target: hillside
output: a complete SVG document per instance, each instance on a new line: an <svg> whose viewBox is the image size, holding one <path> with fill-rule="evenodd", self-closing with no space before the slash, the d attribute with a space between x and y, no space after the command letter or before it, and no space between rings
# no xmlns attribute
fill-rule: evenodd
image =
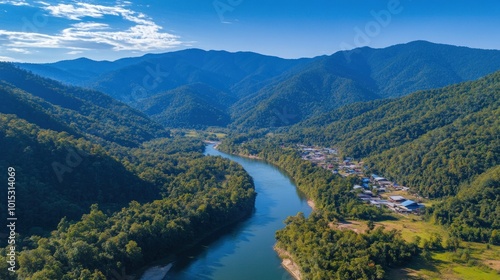
<svg viewBox="0 0 500 280"><path fill-rule="evenodd" d="M252 180L241 166L221 158L203 156L204 145L200 140L168 137L169 133L143 114L100 92L69 86L28 73L9 64L1 63L0 68L0 144L0 168L14 180L9 180L9 188L2 188L0 195L15 201L16 228L16 273L7 270L6 247L0 247L0 279L111 279L116 271L127 268L127 273L132 273L144 265L185 248L187 244L194 244L217 229L247 217L254 209L255 193ZM7 200L1 200L0 207L3 220L7 219ZM8 235L0 235L0 241L6 246Z"/></svg>
<svg viewBox="0 0 500 280"><path fill-rule="evenodd" d="M437 204L428 211L428 215L434 223L449 226L451 232L465 240L483 242L489 242L495 244L500 244L500 165L496 165L479 176L469 184L463 186L456 197L449 198L442 203Z"/></svg>
<svg viewBox="0 0 500 280"><path fill-rule="evenodd" d="M0 112L6 114L14 114L40 127L61 132L65 131L75 136L90 135L126 146L136 146L143 142L159 137L168 136L168 132L163 129L160 125L150 120L142 113L102 93L77 87L65 86L57 82L31 74L7 63L0 63Z"/></svg>
<svg viewBox="0 0 500 280"><path fill-rule="evenodd" d="M379 172L400 183L411 186L425 196L438 197L456 194L461 184L466 183L477 175L500 163L500 130L500 71L484 78L435 90L421 91L399 99L355 104L340 109L298 125L285 138L289 141L300 141L340 147L344 155L359 158L364 158L373 171Z"/></svg>
<svg viewBox="0 0 500 280"><path fill-rule="evenodd" d="M142 179L110 155L110 150L106 151L104 147L82 138L73 136L66 132L58 132L40 127L15 116L0 113L0 145L5 148L0 151L0 168L5 171L9 167L14 167L18 175L16 189L18 219L23 221L17 229L19 233L24 234L30 232L39 234L46 230L52 230L59 222L61 218L66 217L71 220L79 219L83 213L87 212L91 204L98 203L107 209L124 206L133 200L145 202L159 197L159 187ZM6 204L2 202L0 206L2 213L7 213ZM5 187L1 193L7 195Z"/></svg>
<svg viewBox="0 0 500 280"><path fill-rule="evenodd" d="M193 84L182 86L151 97L138 101L134 106L154 120L166 127L179 128L203 128L209 126L227 126L230 122L230 117L227 109L235 102L235 98L226 93L204 84Z"/></svg>
<svg viewBox="0 0 500 280"><path fill-rule="evenodd" d="M317 58L291 76L263 88L251 98L239 101L234 107L235 125L245 127L260 127L287 126L327 112L350 103L403 96L415 91L436 88L461 82L476 79L500 69L500 50L483 50L438 44L422 41L416 41L405 44L397 45L381 49L374 49L366 47L344 52L338 52L330 56Z"/></svg>

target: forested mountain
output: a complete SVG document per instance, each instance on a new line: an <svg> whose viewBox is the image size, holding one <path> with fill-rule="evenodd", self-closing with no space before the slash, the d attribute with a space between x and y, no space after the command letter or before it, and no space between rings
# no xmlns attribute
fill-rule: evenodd
<svg viewBox="0 0 500 280"><path fill-rule="evenodd" d="M31 232L40 234L44 230L51 230L58 224L61 218L66 217L71 220L79 219L83 213L87 212L91 204L98 203L106 209L124 206L133 200L144 202L159 198L159 187L142 179L113 157L100 145L91 142L83 138L73 136L66 132L58 132L47 129L42 129L38 126L12 115L0 114L0 144L2 148L0 152L0 168L6 171L8 167L14 167L18 175L16 189L18 210L17 215L18 219L23 221L17 228L17 232L24 234ZM0 209L7 214L6 204L1 202ZM6 188L1 193L6 195Z"/></svg>
<svg viewBox="0 0 500 280"><path fill-rule="evenodd" d="M80 58L72 60L66 60L53 63L42 64L24 63L15 63L21 68L30 71L39 75L45 77L59 81L68 84L80 86L85 86L96 77L104 73L115 70L128 64L106 61L96 61L86 58Z"/></svg>
<svg viewBox="0 0 500 280"><path fill-rule="evenodd" d="M69 133L75 136L90 135L127 146L136 146L141 143L155 138L168 136L168 132L163 129L160 125L152 121L144 114L102 93L92 90L63 85L58 82L37 76L6 63L0 63L0 112L6 114L14 114L42 128Z"/></svg>
<svg viewBox="0 0 500 280"><path fill-rule="evenodd" d="M321 143L329 146L334 145L340 147L345 155L357 158L365 158L367 163L375 170L401 183L410 185L424 195L433 197L457 194L458 186L500 162L500 118L500 71L484 78L436 90L423 91L398 99L355 104L337 110L318 118L303 122L289 133L289 140Z"/></svg>
<svg viewBox="0 0 500 280"><path fill-rule="evenodd" d="M387 270L402 264L420 253L423 257L429 249L457 251L462 240L500 245L500 71L478 80L432 90L420 91L404 97L351 104L294 126L270 133L266 130L258 130L245 134L238 134L225 138L219 148L230 152L256 155L283 168L292 176L300 189L311 199L316 202L316 211L306 219L301 213L286 220L286 227L276 233L278 253L284 258L293 259L298 266L304 279L383 279ZM396 230L386 231L368 226L366 231L340 229L334 226L337 220L351 218L374 220L381 219L385 210L361 202L352 191L353 182L360 179L355 175L344 178L302 159L296 148L298 143L340 148L342 155L364 160L367 167L366 173L375 172L410 187L411 191L431 197L432 201L424 211L424 219L445 227L449 235L444 247L440 235L431 236L428 241L420 242L420 235L408 244Z"/></svg>
<svg viewBox="0 0 500 280"><path fill-rule="evenodd" d="M130 102L182 86L195 83L203 83L221 90L230 92L235 96L246 95L265 85L265 82L295 67L306 63L311 59L284 59L247 52L230 53L225 51L205 51L197 49L189 49L180 51L161 54L148 54L144 56L135 58L126 58L111 62L105 61L94 61L86 59L80 59L39 65L33 64L19 64L19 66L41 75L50 75L49 77L69 83L86 86L106 93L120 100ZM80 81L75 82L57 74L49 74L49 73L69 73L69 77L75 76L80 77Z"/></svg>
<svg viewBox="0 0 500 280"><path fill-rule="evenodd" d="M188 92L187 99L193 98L193 93L206 100L207 95L222 91L233 97L235 102L227 103L222 112L230 112L230 122L232 128L263 128L287 126L355 102L402 96L418 90L430 89L479 78L500 69L500 50L484 50L438 44L422 41L414 42L378 49L365 47L347 51L341 51L329 56L322 56L309 59L290 60L246 52L231 53L223 51L207 51L193 49L161 54L151 54L135 58L126 58L111 62L82 59L40 65L24 64L18 65L41 75L45 75L72 84L81 85L104 92L118 99L133 105L147 98L148 107L141 103L140 108L151 108L154 101L165 102L164 98L155 99L150 97L172 90L185 91L184 85L201 84L214 90ZM191 109L176 110L173 106L165 108L164 115L184 121L185 116L200 111L220 119L222 113L213 111L217 105L211 102L203 102ZM216 121L217 126L228 124L224 115L224 121ZM192 99L179 102L192 104ZM174 128L185 125L173 123Z"/></svg>
<svg viewBox="0 0 500 280"><path fill-rule="evenodd" d="M184 86L138 101L134 106L164 126L176 128L180 127L201 128L208 126L227 126L231 121L228 109L236 100L233 96L205 84L197 83Z"/></svg>
<svg viewBox="0 0 500 280"><path fill-rule="evenodd" d="M162 127L136 110L97 91L67 86L29 73L3 62L0 67L0 169L7 171L10 166L16 179L11 185L15 187L16 209L16 253L17 261L16 274L8 272L5 249L1 248L0 279L110 279L114 272L127 268L127 273L134 271L147 262L178 251L186 245L206 236L216 229L241 219L253 211L255 195L252 180L241 166L224 159L203 156L204 144L198 140L172 138ZM0 211L5 220L7 213L6 199L0 202ZM7 188L2 188L0 194L7 198ZM5 236L1 236L2 243L6 244Z"/></svg>
<svg viewBox="0 0 500 280"><path fill-rule="evenodd" d="M236 125L247 127L259 127L286 126L354 102L402 96L418 90L430 89L479 78L500 69L500 50L483 50L429 43L422 40L381 49L362 48L336 53L330 56L315 59L308 65L291 76L261 89L254 97L237 103L234 116Z"/></svg>
<svg viewBox="0 0 500 280"><path fill-rule="evenodd" d="M2 148L0 159L2 168L9 166L17 166L23 175L18 190L19 196L20 216L25 222L18 229L23 233L33 228L49 229L57 224L62 217L66 216L71 219L78 219L92 203L99 203L108 208L127 204L130 200L147 201L160 197L159 187L140 178L117 159L118 154L125 154L128 147L140 147L147 141L160 137L165 137L170 134L156 123L148 119L145 115L106 95L96 91L62 85L58 82L36 76L7 63L0 63L0 140ZM110 153L111 147L117 154ZM44 198L44 202L40 203L39 198Z"/></svg>

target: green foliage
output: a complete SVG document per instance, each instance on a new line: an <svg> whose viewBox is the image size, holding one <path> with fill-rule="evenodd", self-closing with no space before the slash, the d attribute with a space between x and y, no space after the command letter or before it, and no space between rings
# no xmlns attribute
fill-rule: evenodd
<svg viewBox="0 0 500 280"><path fill-rule="evenodd" d="M215 229L238 220L252 212L256 195L251 178L239 165L219 157L200 157L187 160L186 164L180 164L180 172L165 189L169 195L162 199L143 204L134 201L120 211L109 215L104 214L96 205L92 205L90 213L83 215L80 221L73 223L63 219L48 238L34 238L25 245L29 248L22 251L19 257L19 267L18 276L24 279L37 279L43 275L52 279L72 279L91 275L97 279L103 279L124 268L128 271L133 271L153 260L173 253L206 236Z"/></svg>
<svg viewBox="0 0 500 280"><path fill-rule="evenodd" d="M39 77L14 67L6 63L0 63L0 113L9 114L15 114L20 118L24 119L43 128L61 132L66 132L77 137L84 136L91 136L117 143L121 145L135 147L146 141L159 137L167 137L168 133L159 125L153 122L143 114L121 103L102 93L75 87L65 86L57 82Z"/></svg>
<svg viewBox="0 0 500 280"><path fill-rule="evenodd" d="M0 146L9 148L0 150L0 168L5 171L9 167L14 167L18 175L16 187L17 217L22 220L17 229L19 233L25 233L38 227L49 231L56 226L60 219L65 216L71 219L78 219L92 203L100 203L105 209L109 209L124 206L133 199L143 202L160 197L160 186L154 184L153 180L147 180L137 175L140 166L138 162L131 159L127 161L138 165L137 171L127 166L110 155L127 152L129 148L117 146L105 152L104 147L84 138L76 138L65 132L58 132L44 129L11 115L0 114ZM0 208L3 213L7 213L5 201L0 201ZM0 193L7 195L5 187Z"/></svg>
<svg viewBox="0 0 500 280"><path fill-rule="evenodd" d="M383 279L386 269L404 264L419 252L415 244L407 244L402 238L400 233L394 230L386 231L380 227L367 233L358 234L349 230L334 230L328 225L328 221L317 215L313 214L307 220L300 214L294 217L290 217L285 221L286 227L276 233L277 247L285 250L290 253L301 268L304 279Z"/></svg>
<svg viewBox="0 0 500 280"><path fill-rule="evenodd" d="M145 113L153 119L167 127L178 128L178 127L187 128L205 128L208 126L227 126L231 120L228 111L229 106L235 102L235 98L221 91L209 86L202 84L191 84L174 89L137 102L134 106Z"/></svg>
<svg viewBox="0 0 500 280"><path fill-rule="evenodd" d="M490 169L478 177L472 182L463 186L457 196L448 199L441 203L435 205L427 211L427 216L436 223L448 226L452 235L468 241L489 242L496 245L500 244L500 165Z"/></svg>
<svg viewBox="0 0 500 280"><path fill-rule="evenodd" d="M252 139L249 134L225 138L219 146L220 149L234 153L250 153L256 155L280 167L290 175L301 191L315 202L316 209L307 220L301 213L294 217L290 217L285 221L286 227L276 233L277 248L287 251L299 266L304 279L383 279L386 269L403 264L419 253L418 244L405 242L397 231L386 231L382 228L374 228L373 220L380 219L383 213L381 209L363 204L351 190L355 179L349 179L341 177L301 159L295 150L280 147L276 144L264 139ZM332 228L331 223L346 218L352 218L369 220L373 226L367 233L359 234L349 230L336 230Z"/></svg>
<svg viewBox="0 0 500 280"><path fill-rule="evenodd" d="M281 141L311 143L327 146L337 146L345 155L357 158L363 158L372 171L383 174L401 184L408 185L424 196L439 197L457 194L459 186L500 162L500 119L496 116L500 115L500 73L496 73L476 81L464 83L442 89L420 92L398 99L355 104L343 108L317 119L305 122L296 127L289 132L278 137ZM318 130L317 125L323 125Z"/></svg>
<svg viewBox="0 0 500 280"><path fill-rule="evenodd" d="M317 207L326 213L332 218L340 219L349 218L364 219L368 220L372 219L377 220L382 214L381 209L364 204L358 199L355 193L351 192L353 183L355 179L345 179L326 170L316 166L308 161L302 160L296 150L281 148L274 143L266 142L266 140L249 140L253 137L245 134L227 138L218 146L222 150L237 154L241 153L244 154L257 155L269 162L278 166L288 173L294 180L299 189L306 194L306 196L314 201Z"/></svg>
<svg viewBox="0 0 500 280"><path fill-rule="evenodd" d="M253 211L255 196L252 180L242 167L225 159L203 156L204 144L198 140L179 138L160 138L169 135L162 128L130 108L99 93L65 86L24 72L5 64L0 64L0 71L8 82L0 81L0 145L7 148L0 150L0 169L5 170L12 165L16 170L16 216L21 222L17 226L16 250L18 254L18 264L16 278L5 269L0 272L0 279L109 279L119 271L133 272L146 263L183 249L221 227L242 219ZM6 267L6 249L1 249L0 263ZM6 199L0 202L1 215L7 214ZM0 192L6 197L7 187Z"/></svg>
<svg viewBox="0 0 500 280"><path fill-rule="evenodd" d="M266 86L255 94L236 103L234 107L234 125L244 127L278 127L289 126L312 117L316 117L342 106L356 102L404 96L416 91L437 88L465 81L474 80L498 70L500 63L500 53L496 51L477 50L437 44L421 41L417 41L381 49L362 48L346 52L339 52L332 55L313 59L309 64L285 75L275 82ZM404 119L393 119L396 124ZM334 135L341 134L341 131L333 131ZM387 142L378 142L378 145L383 145ZM421 111L424 115L427 111Z"/></svg>

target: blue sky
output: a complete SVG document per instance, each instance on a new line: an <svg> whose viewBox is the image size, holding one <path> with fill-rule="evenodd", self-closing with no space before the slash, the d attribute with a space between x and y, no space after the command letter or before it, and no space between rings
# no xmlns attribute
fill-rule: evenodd
<svg viewBox="0 0 500 280"><path fill-rule="evenodd" d="M158 53L190 48L212 49L234 51L250 51L287 58L311 57L362 46L383 47L415 40L426 40L434 42L488 49L500 49L500 1L480 1L410 0L352 0L348 1L322 0L312 1L284 0L188 0L98 1L0 0L0 60L32 62L47 62L84 57L100 60L114 60L122 57L137 56L147 53Z"/></svg>

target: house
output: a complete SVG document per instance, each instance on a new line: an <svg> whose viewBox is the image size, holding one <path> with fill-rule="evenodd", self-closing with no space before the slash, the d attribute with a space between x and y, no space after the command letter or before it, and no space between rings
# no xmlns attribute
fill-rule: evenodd
<svg viewBox="0 0 500 280"><path fill-rule="evenodd" d="M406 201L401 203L400 206L401 208L407 212L413 212L419 210L419 209L425 207L422 205L417 203L417 202L410 200L406 200Z"/></svg>
<svg viewBox="0 0 500 280"><path fill-rule="evenodd" d="M400 203L406 201L406 198L405 198L401 196L390 196L389 199L391 202L398 203Z"/></svg>
<svg viewBox="0 0 500 280"><path fill-rule="evenodd" d="M392 184L390 181L386 180L380 180L378 181L377 181L380 186L391 186Z"/></svg>
<svg viewBox="0 0 500 280"><path fill-rule="evenodd" d="M359 189L363 189L363 187L359 185L354 185L353 189L355 190Z"/></svg>

